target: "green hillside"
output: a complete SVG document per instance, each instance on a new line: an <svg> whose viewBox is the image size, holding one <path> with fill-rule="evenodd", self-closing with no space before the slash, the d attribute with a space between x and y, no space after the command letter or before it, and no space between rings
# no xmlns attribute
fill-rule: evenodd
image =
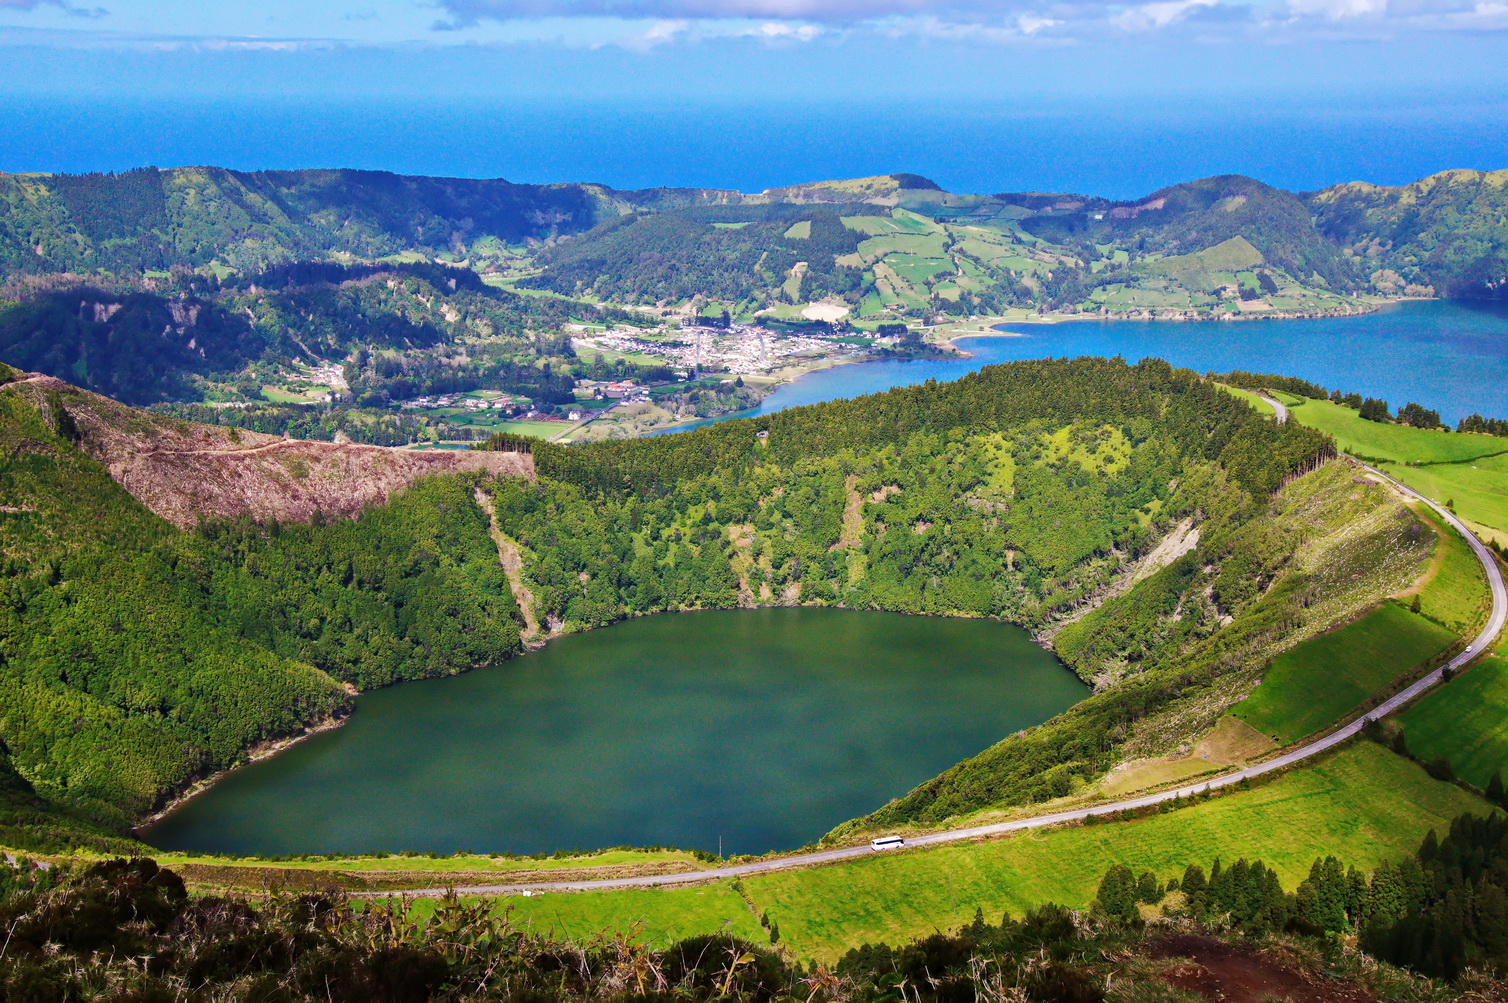
<svg viewBox="0 0 1508 1003"><path fill-rule="evenodd" d="M585 185L516 185L505 181L412 177L372 171L332 170L242 172L210 167L144 168L119 174L66 175L0 174L0 266L8 272L139 272L215 264L252 273L274 265L344 254L369 259L411 251L462 259L475 255L495 257L505 245L588 228L609 212L607 190Z"/></svg>
<svg viewBox="0 0 1508 1003"><path fill-rule="evenodd" d="M1320 232L1343 247L1358 268L1368 273L1374 285L1389 291L1425 293L1462 298L1501 298L1508 273L1508 232L1502 223L1508 207L1508 171L1453 170L1439 173L1406 186L1385 187L1359 182L1327 188L1309 197Z"/></svg>

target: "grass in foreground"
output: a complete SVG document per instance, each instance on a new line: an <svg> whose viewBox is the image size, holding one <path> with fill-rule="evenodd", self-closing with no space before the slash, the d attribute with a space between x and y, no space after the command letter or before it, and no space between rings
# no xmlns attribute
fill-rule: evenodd
<svg viewBox="0 0 1508 1003"><path fill-rule="evenodd" d="M1479 787L1485 788L1493 772L1508 767L1508 659L1490 656L1445 686L1441 686L1399 716L1411 753L1427 761L1442 756L1449 760L1458 776Z"/></svg>
<svg viewBox="0 0 1508 1003"><path fill-rule="evenodd" d="M1105 871L1116 862L1153 871L1166 881L1192 862L1262 858L1290 886L1305 878L1315 857L1331 854L1365 869L1412 852L1429 828L1443 829L1458 813L1488 811L1486 803L1457 787L1432 780L1419 766L1365 741L1258 788L1147 819L1032 833L980 844L878 854L849 864L752 877L744 882L750 898L780 929L782 943L800 957L829 959L865 942L899 943L935 929L948 929L969 921L978 907L993 921L1006 909L1017 915L1048 900L1079 908L1089 904Z"/></svg>
<svg viewBox="0 0 1508 1003"><path fill-rule="evenodd" d="M1322 730L1374 695L1387 689L1395 679L1449 647L1458 635L1394 603L1385 603L1351 624L1302 643L1274 658L1260 685L1230 713L1282 745Z"/></svg>
<svg viewBox="0 0 1508 1003"><path fill-rule="evenodd" d="M727 881L715 884L685 888L634 889L581 893L547 893L531 897L511 896L499 902L499 908L513 910L514 921L528 926L535 932L578 941L589 939L605 931L633 933L636 941L662 947L694 934L724 931L757 943L769 939L745 900Z"/></svg>

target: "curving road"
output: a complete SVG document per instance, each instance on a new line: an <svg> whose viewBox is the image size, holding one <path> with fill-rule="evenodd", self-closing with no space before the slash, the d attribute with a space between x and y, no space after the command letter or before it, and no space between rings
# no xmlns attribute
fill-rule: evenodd
<svg viewBox="0 0 1508 1003"><path fill-rule="evenodd" d="M1358 718L1315 741L1258 764L1177 789L1088 807L1004 822L905 837L907 848L969 840L1043 827L1148 806L1221 788L1288 767L1343 743L1357 734L1369 720L1389 715L1442 681L1444 667L1432 672ZM680 873L616 878L456 887L455 892L465 895L491 895L539 891L587 890L682 885L835 862L875 853L867 844ZM1488 576L1493 606L1486 625L1471 644L1447 664L1456 671L1483 652L1500 633L1508 616L1508 591L1492 555L1481 541L1448 510L1368 465L1365 469L1391 484L1402 493L1428 505L1467 540ZM436 888L402 892L406 895L431 896L443 894L447 889ZM1286 408L1270 400L1279 410L1279 421L1286 417Z"/></svg>
<svg viewBox="0 0 1508 1003"><path fill-rule="evenodd" d="M1263 394L1259 392L1253 391L1256 396L1274 409L1274 416L1277 424L1281 425L1287 422L1289 415L1289 411L1288 407L1272 397Z"/></svg>

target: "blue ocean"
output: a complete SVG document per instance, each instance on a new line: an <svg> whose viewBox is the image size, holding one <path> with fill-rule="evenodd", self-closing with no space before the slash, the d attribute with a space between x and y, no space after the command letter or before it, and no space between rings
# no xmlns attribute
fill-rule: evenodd
<svg viewBox="0 0 1508 1003"><path fill-rule="evenodd" d="M714 187L753 191L806 181L907 171L923 174L953 192L1056 191L1134 198L1169 184L1222 173L1240 173L1298 192L1356 179L1401 184L1450 167L1508 167L1508 142L1499 105L1296 107L1264 102L1160 103L1154 108L1082 101L1058 109L1003 100L932 102L785 101L680 103L656 101L452 101L128 100L96 95L86 99L0 96L0 171L72 172L208 164L240 169L350 167L439 176L500 177L523 182L593 181L624 189L660 186Z"/></svg>

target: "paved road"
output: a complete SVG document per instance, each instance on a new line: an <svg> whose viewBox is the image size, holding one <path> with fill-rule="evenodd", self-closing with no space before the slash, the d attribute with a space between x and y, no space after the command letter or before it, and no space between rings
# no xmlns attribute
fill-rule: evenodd
<svg viewBox="0 0 1508 1003"><path fill-rule="evenodd" d="M1261 392L1254 392L1257 397L1272 407L1275 415L1276 423L1280 425L1287 422L1289 415L1289 411L1286 405L1273 398L1260 393Z"/></svg>
<svg viewBox="0 0 1508 1003"><path fill-rule="evenodd" d="M1367 713L1313 742L1266 761L1182 788L1088 807L998 823L906 837L906 847L930 846L1033 829L1151 805L1224 787L1294 765L1355 737L1370 719L1385 717L1441 682L1443 670L1438 668ZM869 855L875 852L866 844L683 873L618 878L457 887L456 892L467 895L491 895L538 891L584 890L681 885L828 863ZM1390 483L1402 493L1430 506L1465 538L1488 574L1493 608L1486 625L1468 648L1447 663L1452 670L1461 668L1489 646L1501 631L1508 616L1508 597L1503 578L1489 551L1452 513L1368 465L1367 470ZM403 893L422 896L441 895L446 889L436 888ZM1274 401L1282 420L1287 411Z"/></svg>

